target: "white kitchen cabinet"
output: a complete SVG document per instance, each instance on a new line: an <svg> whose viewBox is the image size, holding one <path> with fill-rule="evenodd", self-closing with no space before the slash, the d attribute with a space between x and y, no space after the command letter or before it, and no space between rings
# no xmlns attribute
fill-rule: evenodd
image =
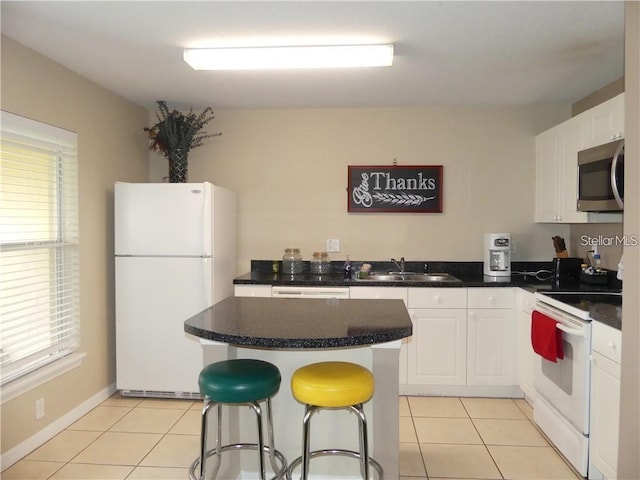
<svg viewBox="0 0 640 480"><path fill-rule="evenodd" d="M468 292L467 343L467 372L466 379L467 385L516 385L516 351L515 347L516 329L514 317L514 288L470 288Z"/></svg>
<svg viewBox="0 0 640 480"><path fill-rule="evenodd" d="M577 116L536 136L536 188L535 221L539 223L585 223L589 221L587 212L578 212L576 207L577 197L577 152L585 147L587 143L588 128L585 118Z"/></svg>
<svg viewBox="0 0 640 480"><path fill-rule="evenodd" d="M585 148L599 145L619 139L624 138L624 115L625 111L624 104L624 92L582 113L585 117L588 130L587 142Z"/></svg>
<svg viewBox="0 0 640 480"><path fill-rule="evenodd" d="M536 177L535 200L535 222L540 223L615 223L623 221L620 214L593 213L581 212L577 211L577 194L578 190L577 159L578 151L608 142L624 134L624 99L618 96L578 115L536 136Z"/></svg>
<svg viewBox="0 0 640 480"><path fill-rule="evenodd" d="M536 175L535 198L535 221L539 223L542 222L558 222L558 193L561 189L560 162L560 158L559 145L562 127L559 125L537 135L535 140L536 150Z"/></svg>
<svg viewBox="0 0 640 480"><path fill-rule="evenodd" d="M466 324L467 288L408 288L408 306L413 325L413 334L408 343L408 383L419 385L466 385L467 329Z"/></svg>
<svg viewBox="0 0 640 480"><path fill-rule="evenodd" d="M350 298L355 299L399 299L403 300L406 307L407 303L407 287L370 287L364 286L362 287L350 287Z"/></svg>
<svg viewBox="0 0 640 480"><path fill-rule="evenodd" d="M407 288L401 287L350 287L350 299L401 299L407 306ZM401 345L399 363L399 382L401 386L407 383L407 345L410 339L404 338Z"/></svg>
<svg viewBox="0 0 640 480"><path fill-rule="evenodd" d="M591 400L590 420L591 424L589 462L607 479L617 479L618 440L620 411L621 331L596 321L593 321L592 343Z"/></svg>
<svg viewBox="0 0 640 480"><path fill-rule="evenodd" d="M518 289L517 296L517 305L516 314L518 319L517 322L518 372L518 384L531 404L537 395L536 391L533 384L534 370L534 364L537 356L534 352L531 343L531 316L532 312L535 307L535 293L522 289Z"/></svg>
<svg viewBox="0 0 640 480"><path fill-rule="evenodd" d="M444 308L440 309L408 309L413 323L413 335L408 342L408 383L422 385L466 385L466 341L467 337L466 326L466 308Z"/></svg>
<svg viewBox="0 0 640 480"><path fill-rule="evenodd" d="M271 285L248 284L246 285L234 285L234 296L239 297L271 297Z"/></svg>
<svg viewBox="0 0 640 480"><path fill-rule="evenodd" d="M410 395L494 396L503 397L517 397L520 392L512 369L516 369L516 363L509 346L515 351L516 330L513 326L514 289L506 287L481 288L396 287L357 286L348 288L348 299L402 299L407 307L413 323L413 335L402 340L399 362L400 393ZM235 296L272 296L271 285L235 285ZM322 292L322 288L305 287L305 293Z"/></svg>

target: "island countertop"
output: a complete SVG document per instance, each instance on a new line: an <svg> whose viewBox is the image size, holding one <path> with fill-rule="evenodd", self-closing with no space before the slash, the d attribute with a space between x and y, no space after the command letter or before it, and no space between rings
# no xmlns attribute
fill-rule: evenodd
<svg viewBox="0 0 640 480"><path fill-rule="evenodd" d="M184 324L184 331L200 338L222 342L233 345L272 348L298 349L339 348L378 344L401 339L412 335L412 322L402 300L352 299L297 299L242 297L230 297L186 320Z"/></svg>

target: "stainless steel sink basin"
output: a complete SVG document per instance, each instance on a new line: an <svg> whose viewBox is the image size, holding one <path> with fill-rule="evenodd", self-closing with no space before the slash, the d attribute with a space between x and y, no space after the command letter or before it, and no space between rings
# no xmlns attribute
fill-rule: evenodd
<svg viewBox="0 0 640 480"><path fill-rule="evenodd" d="M358 279L361 281L397 282L460 282L459 279L446 273L425 273L427 274L411 272L372 272L363 278Z"/></svg>

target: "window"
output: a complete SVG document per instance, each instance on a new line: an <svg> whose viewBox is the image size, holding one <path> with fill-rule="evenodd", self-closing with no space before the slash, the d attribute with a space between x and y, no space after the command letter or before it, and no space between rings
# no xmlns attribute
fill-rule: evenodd
<svg viewBox="0 0 640 480"><path fill-rule="evenodd" d="M75 351L79 345L79 302L77 168L77 134L5 112L1 112L0 185L0 366L3 385Z"/></svg>

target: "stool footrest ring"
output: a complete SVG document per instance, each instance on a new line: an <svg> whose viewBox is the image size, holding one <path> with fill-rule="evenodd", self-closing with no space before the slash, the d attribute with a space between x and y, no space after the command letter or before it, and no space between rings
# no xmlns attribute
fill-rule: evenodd
<svg viewBox="0 0 640 480"><path fill-rule="evenodd" d="M276 472L274 472L274 476L269 478L271 480L276 480L284 478L288 480L290 479L288 466L285 456L278 450L274 448L273 454L280 462L280 466ZM237 443L235 444L230 444L220 447L220 452L245 449L258 451L258 445L250 443ZM194 460L189 469L189 480L200 480L199 475L196 474L196 470L199 470L200 459L199 457ZM207 451L206 459L217 454L217 449L212 449ZM263 452L267 453L271 453L271 447L266 444L263 448Z"/></svg>
<svg viewBox="0 0 640 480"><path fill-rule="evenodd" d="M322 450L317 450L309 452L309 460L317 457L335 455L347 456L353 458L360 459L360 454L356 451L341 449L326 449ZM383 480L384 478L382 466L373 458L369 457L369 464L374 467L378 474L378 480ZM292 475L293 471L302 461L302 457L298 457L289 464L288 472L290 477Z"/></svg>

